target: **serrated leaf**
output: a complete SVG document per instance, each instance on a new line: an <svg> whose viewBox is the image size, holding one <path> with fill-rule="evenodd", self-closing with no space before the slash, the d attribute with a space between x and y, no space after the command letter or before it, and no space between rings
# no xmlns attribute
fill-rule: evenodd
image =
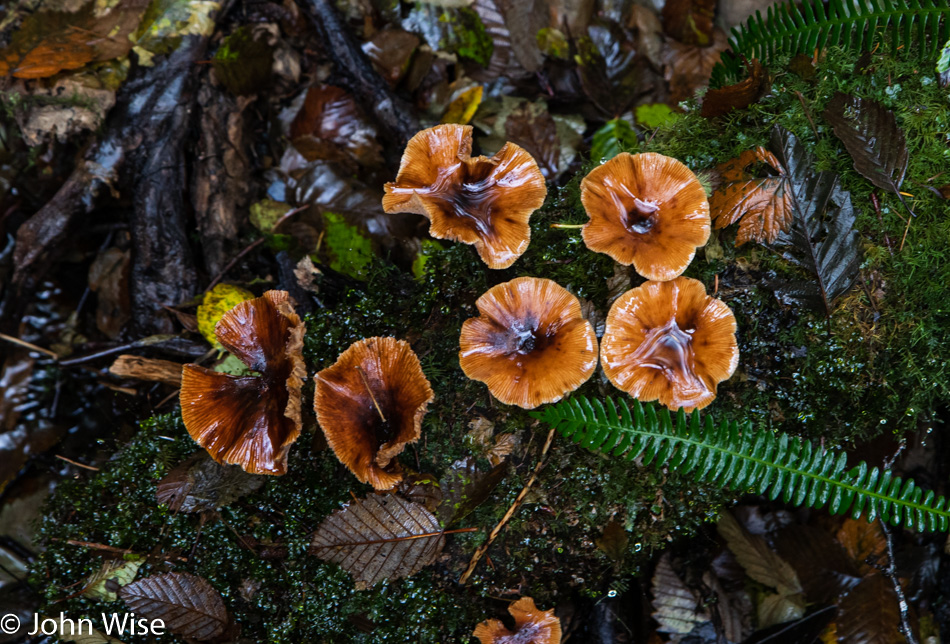
<svg viewBox="0 0 950 644"><path fill-rule="evenodd" d="M396 494L372 496L354 501L328 516L317 528L309 551L320 558L338 564L353 576L357 589L366 589L385 579L393 579L410 576L435 561L445 545L443 530L434 515L421 505L405 500Z"/></svg>
<svg viewBox="0 0 950 644"><path fill-rule="evenodd" d="M835 300L849 289L857 277L862 259L858 233L854 228L856 216L849 193L842 188L835 173L827 171L817 172L813 170L814 160L794 135L777 125L772 131L770 148L788 175L788 188L791 193L794 214L790 234L781 234L778 241L792 245L797 253L783 252L785 258L798 264L817 278L817 285L807 293L792 291L783 293L781 285L772 285L780 297L824 311L830 315Z"/></svg>
<svg viewBox="0 0 950 644"><path fill-rule="evenodd" d="M221 597L206 579L187 573L169 573L145 578L123 587L119 592L119 596L133 611L150 620L161 619L168 630L183 637L203 640L212 639L222 634L229 621L229 615Z"/></svg>
<svg viewBox="0 0 950 644"><path fill-rule="evenodd" d="M899 629L901 621L897 596L892 586L879 572L866 578L838 603L837 634L839 644L901 644L906 641Z"/></svg>
<svg viewBox="0 0 950 644"><path fill-rule="evenodd" d="M697 597L674 571L670 562L670 554L667 552L662 555L656 567L652 581L653 600L652 604L654 609L652 616L660 625L659 632L686 634L691 632L697 626L711 619L708 613L701 605Z"/></svg>
<svg viewBox="0 0 950 644"><path fill-rule="evenodd" d="M729 512L724 512L717 526L717 531L726 541L729 548L750 578L777 591L782 595L794 595L802 592L802 588L794 569L774 552L770 548L762 537L748 533Z"/></svg>
<svg viewBox="0 0 950 644"><path fill-rule="evenodd" d="M700 114L706 118L712 118L724 115L735 109L744 109L756 102L766 94L771 86L768 74L765 68L756 58L747 65L748 77L738 83L717 89L709 90L704 97Z"/></svg>
<svg viewBox="0 0 950 644"><path fill-rule="evenodd" d="M736 245L740 246L750 240L773 243L781 232L790 229L793 217L792 194L788 185L789 178L784 168L772 152L761 146L753 150L747 150L738 157L720 165L717 169L723 182L710 198L710 213L716 228L723 228L739 220L740 226L736 238ZM758 163L766 164L771 170L765 177L757 177L748 172L749 167Z"/></svg>
<svg viewBox="0 0 950 644"><path fill-rule="evenodd" d="M594 133L592 143L591 160L597 163L602 163L611 159L622 152L635 152L639 147L639 142L636 134L629 122L621 118L615 118L606 123Z"/></svg>
<svg viewBox="0 0 950 644"><path fill-rule="evenodd" d="M885 561L886 553L886 539L879 521L869 522L862 520L857 520L846 518L835 535L837 540L845 550L856 565L862 575L867 575L878 569L881 562Z"/></svg>
<svg viewBox="0 0 950 644"><path fill-rule="evenodd" d="M141 566L145 561L143 557L135 555L129 555L122 559L105 561L99 570L88 579L83 595L87 597L95 598L107 601L114 601L118 599L117 591L122 587L132 582Z"/></svg>
<svg viewBox="0 0 950 644"><path fill-rule="evenodd" d="M908 165L908 153L904 133L897 124L895 115L878 102L870 99L863 99L840 92L836 92L822 114L832 126L835 134L842 142L853 160L855 170L879 188L898 193Z"/></svg>
<svg viewBox="0 0 950 644"><path fill-rule="evenodd" d="M246 473L239 465L222 465L215 462L206 452L202 451L194 455L170 471L157 485L156 494L158 502L167 504L173 512L195 512L215 510L228 505L239 498L260 488L264 481L263 477Z"/></svg>

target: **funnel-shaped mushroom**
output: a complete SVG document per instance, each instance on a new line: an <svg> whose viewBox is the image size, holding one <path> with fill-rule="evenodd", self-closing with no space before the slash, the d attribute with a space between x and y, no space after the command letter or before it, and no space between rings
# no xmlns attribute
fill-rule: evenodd
<svg viewBox="0 0 950 644"><path fill-rule="evenodd" d="M292 300L285 291L268 291L262 297L242 302L223 315L215 328L215 334L221 345L261 376L236 376L220 373L192 364L184 364L180 394L183 421L193 439L219 463L238 464L248 473L283 475L287 469L287 457L291 445L299 436L301 425L301 388L306 371L302 356L304 325L294 310Z"/></svg>
<svg viewBox="0 0 950 644"><path fill-rule="evenodd" d="M473 634L483 644L560 644L562 635L560 621L554 614L554 609L543 611L537 607L532 597L523 597L509 606L508 610L515 620L515 632L508 630L500 620L490 619L477 625Z"/></svg>
<svg viewBox="0 0 950 644"><path fill-rule="evenodd" d="M516 405L528 409L559 400L564 395L576 389L590 377L597 365L597 346L595 333L590 323L582 317L580 303L575 296L551 280L529 277L523 277L494 286L475 302L481 317L466 320L462 327L460 342L460 364L467 377L486 383L493 396L503 403Z"/></svg>
<svg viewBox="0 0 950 644"><path fill-rule="evenodd" d="M606 375L615 386L642 401L656 400L674 410L682 407L689 411L707 406L716 396L717 384L731 376L738 364L738 349L735 335L736 325L733 313L725 303L708 296L702 283L691 278L679 277L669 282L651 281L628 291L615 301L609 312L601 345L601 361Z"/></svg>
<svg viewBox="0 0 950 644"><path fill-rule="evenodd" d="M418 132L408 143L395 182L386 183L382 205L386 213L409 212L426 216L430 221L430 233L433 237L473 244L484 262L492 269L508 268L526 250L530 239L529 215L543 204L546 194L544 177L532 156L521 147L508 142L491 158L481 156L472 158L472 126L444 124Z"/></svg>
<svg viewBox="0 0 950 644"><path fill-rule="evenodd" d="M650 280L671 280L682 273L694 257L695 249L707 243L710 232L709 204L703 187L691 170L675 159L654 153L637 154L621 153L590 172L581 182L581 200L590 220L583 228L583 239L590 250L607 254L621 264L633 265L639 274Z"/></svg>
<svg viewBox="0 0 950 644"><path fill-rule="evenodd" d="M391 337L373 337L356 342L340 355L336 363L315 375L316 388L314 406L319 424L336 456L361 482L368 483L378 490L390 489L402 479L402 471L394 456L402 452L406 444L417 441L421 435L421 425L428 403L434 399L434 394L422 370L420 362L408 343Z"/></svg>

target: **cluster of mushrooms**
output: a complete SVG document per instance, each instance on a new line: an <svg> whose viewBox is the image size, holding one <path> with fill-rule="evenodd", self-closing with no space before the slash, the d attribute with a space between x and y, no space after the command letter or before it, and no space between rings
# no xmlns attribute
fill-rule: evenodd
<svg viewBox="0 0 950 644"><path fill-rule="evenodd" d="M590 221L582 227L585 246L633 268L648 281L618 297L609 311L599 352L605 375L616 387L643 401L656 400L674 410L703 408L715 398L718 383L732 376L738 361L735 317L723 302L708 296L701 282L680 276L710 234L709 206L704 188L686 165L664 155L622 153L591 171L581 183L582 202ZM288 450L301 430L301 388L306 372L302 356L304 328L286 292L271 291L231 309L214 329L221 344L259 375L233 376L186 364L181 389L182 417L191 436L219 462L237 464L253 474L285 474ZM387 213L412 212L428 217L432 236L474 245L481 259L492 269L508 268L525 252L530 240L529 218L546 200L546 184L537 163L527 151L509 141L494 157L472 157L472 127L442 124L417 133L408 144L395 181L386 185L383 206ZM598 340L576 297L552 280L521 276L491 288L475 302L480 315L463 323L460 341L460 364L467 377L484 383L498 401L528 409L556 401L581 386L594 373L598 360ZM315 374L314 410L331 449L357 478L379 490L392 489L403 477L396 455L421 436L421 422L434 393L410 344L390 337L373 337L353 343L333 365Z"/></svg>

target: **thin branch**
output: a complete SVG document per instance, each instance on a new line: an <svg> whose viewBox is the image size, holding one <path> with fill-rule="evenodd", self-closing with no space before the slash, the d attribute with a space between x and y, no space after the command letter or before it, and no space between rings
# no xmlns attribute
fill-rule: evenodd
<svg viewBox="0 0 950 644"><path fill-rule="evenodd" d="M0 333L0 339L19 345L34 351L42 353L54 359L58 359L59 355L52 351L12 336Z"/></svg>
<svg viewBox="0 0 950 644"><path fill-rule="evenodd" d="M460 578L459 583L465 585L478 563L501 531L514 514L536 479L545 462L545 457L552 443L556 430L552 428L548 435L533 472L528 481L500 521L492 530L485 543L476 550L467 568Z"/></svg>

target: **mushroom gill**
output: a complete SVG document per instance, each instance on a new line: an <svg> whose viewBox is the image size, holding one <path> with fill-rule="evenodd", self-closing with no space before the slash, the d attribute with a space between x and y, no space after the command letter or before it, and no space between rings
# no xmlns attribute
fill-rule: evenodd
<svg viewBox="0 0 950 644"><path fill-rule="evenodd" d="M590 172L581 182L581 200L590 220L582 230L584 242L590 250L607 254L621 264L634 266L637 273L650 280L670 280L681 274L692 260L696 249L707 242L710 232L709 204L703 187L691 170L675 159L654 153L635 154L621 153Z"/></svg>
<svg viewBox="0 0 950 644"><path fill-rule="evenodd" d="M486 383L493 396L503 403L516 405L528 409L557 400L585 383L597 365L597 341L592 325L582 317L579 299L552 280L529 277L523 277L494 286L475 302L481 316L464 321L460 339L460 364L467 377Z"/></svg>
<svg viewBox="0 0 950 644"><path fill-rule="evenodd" d="M216 372L194 364L184 364L180 394L183 422L193 439L219 463L238 464L248 473L281 475L287 472L287 459L290 446L299 437L301 426L301 386L306 374L302 351L305 328L293 307L293 301L287 292L271 290L260 297L242 302L224 314L215 327L215 334L221 345L259 375L237 376Z"/></svg>
<svg viewBox="0 0 950 644"><path fill-rule="evenodd" d="M707 406L715 398L718 383L729 378L739 364L735 317L727 305L720 300L708 296L702 283L691 278L679 277L667 282L651 281L628 291L615 301L609 312L601 345L601 360L606 376L618 388L643 401L656 400L674 410L682 407L689 411Z"/></svg>
<svg viewBox="0 0 950 644"><path fill-rule="evenodd" d="M543 611L538 608L532 597L523 597L509 606L508 610L515 621L515 631L513 632L506 628L500 620L490 619L478 624L472 635L480 640L480 644L560 644L562 635L560 621L554 614L554 609Z"/></svg>
<svg viewBox="0 0 950 644"><path fill-rule="evenodd" d="M492 269L508 268L526 249L530 239L529 216L543 204L547 193L544 178L532 155L509 141L492 157L472 157L472 126L444 124L418 132L408 143L395 181L385 185L383 207L386 213L409 212L426 216L430 221L430 234L435 237L474 245L482 260Z"/></svg>
<svg viewBox="0 0 950 644"><path fill-rule="evenodd" d="M417 441L421 435L421 425L427 406L435 397L423 373L420 362L408 343L391 337L372 337L354 343L342 353L334 364L314 375L316 386L314 404L318 422L336 456L361 482L368 483L378 490L388 490L402 480L402 471L394 456L402 452L406 444Z"/></svg>

